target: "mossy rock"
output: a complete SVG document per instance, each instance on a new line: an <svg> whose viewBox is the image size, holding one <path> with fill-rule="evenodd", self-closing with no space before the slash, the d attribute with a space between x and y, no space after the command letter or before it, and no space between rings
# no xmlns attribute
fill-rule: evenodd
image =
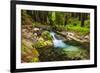
<svg viewBox="0 0 100 73"><path fill-rule="evenodd" d="M41 36L46 40L52 40L52 38L49 32L50 31L43 31Z"/></svg>
<svg viewBox="0 0 100 73"><path fill-rule="evenodd" d="M52 41L48 40L45 40L41 37L40 37L37 42L33 44L33 47L38 48L40 48L48 46L52 46L53 45Z"/></svg>
<svg viewBox="0 0 100 73"><path fill-rule="evenodd" d="M24 42L26 41L22 42L21 52L21 56L22 56L21 60L25 62L38 62L39 61L39 57L38 59L39 56L39 53L36 48L34 48L31 46L30 48L29 44L28 44ZM36 59L37 57L37 61Z"/></svg>
<svg viewBox="0 0 100 73"><path fill-rule="evenodd" d="M39 58L35 57L31 59L31 62L39 62Z"/></svg>

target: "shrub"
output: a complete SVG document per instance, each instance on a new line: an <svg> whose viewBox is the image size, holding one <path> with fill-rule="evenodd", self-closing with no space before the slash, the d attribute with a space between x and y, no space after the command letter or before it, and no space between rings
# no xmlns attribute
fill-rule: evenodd
<svg viewBox="0 0 100 73"><path fill-rule="evenodd" d="M89 33L90 31L90 29L86 27L74 26L67 26L67 30L70 31L78 33L80 35L85 35Z"/></svg>

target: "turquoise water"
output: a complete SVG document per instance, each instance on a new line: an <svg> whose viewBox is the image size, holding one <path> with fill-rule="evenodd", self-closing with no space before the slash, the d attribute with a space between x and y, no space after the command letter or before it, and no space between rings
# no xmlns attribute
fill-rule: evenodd
<svg viewBox="0 0 100 73"><path fill-rule="evenodd" d="M71 45L68 44L63 42L63 40L59 39L58 39L55 37L56 33L52 32L50 32L50 34L53 38L53 43L55 48L61 48L65 50L66 51L75 51L79 50L79 47Z"/></svg>

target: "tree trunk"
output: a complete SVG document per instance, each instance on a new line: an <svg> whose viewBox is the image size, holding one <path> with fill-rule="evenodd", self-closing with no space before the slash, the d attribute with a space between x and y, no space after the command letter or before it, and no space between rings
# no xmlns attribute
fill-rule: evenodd
<svg viewBox="0 0 100 73"><path fill-rule="evenodd" d="M67 16L66 14L65 19L64 25L66 26L67 24Z"/></svg>
<svg viewBox="0 0 100 73"><path fill-rule="evenodd" d="M84 14L81 14L81 27L84 27L84 23L85 19Z"/></svg>

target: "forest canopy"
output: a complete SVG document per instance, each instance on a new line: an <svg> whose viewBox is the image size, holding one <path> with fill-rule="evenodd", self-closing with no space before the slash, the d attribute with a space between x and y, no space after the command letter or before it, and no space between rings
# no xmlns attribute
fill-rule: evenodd
<svg viewBox="0 0 100 73"><path fill-rule="evenodd" d="M27 24L33 24L33 22L36 23L40 23L44 25L44 24L47 25L48 25L55 28L58 27L59 27L59 30L61 26L61 30L64 26L65 28L63 29L68 30L66 29L73 31L78 31L80 28L81 31L85 31L83 32L79 33L82 34L80 33L85 34L83 33L87 31L88 32L89 32L90 22L90 14L88 13L83 13L69 12L62 12L48 11L38 11L26 10L22 10L21 15L22 13L22 22L23 20L22 25L29 23ZM84 28L84 29L81 28L85 27Z"/></svg>

